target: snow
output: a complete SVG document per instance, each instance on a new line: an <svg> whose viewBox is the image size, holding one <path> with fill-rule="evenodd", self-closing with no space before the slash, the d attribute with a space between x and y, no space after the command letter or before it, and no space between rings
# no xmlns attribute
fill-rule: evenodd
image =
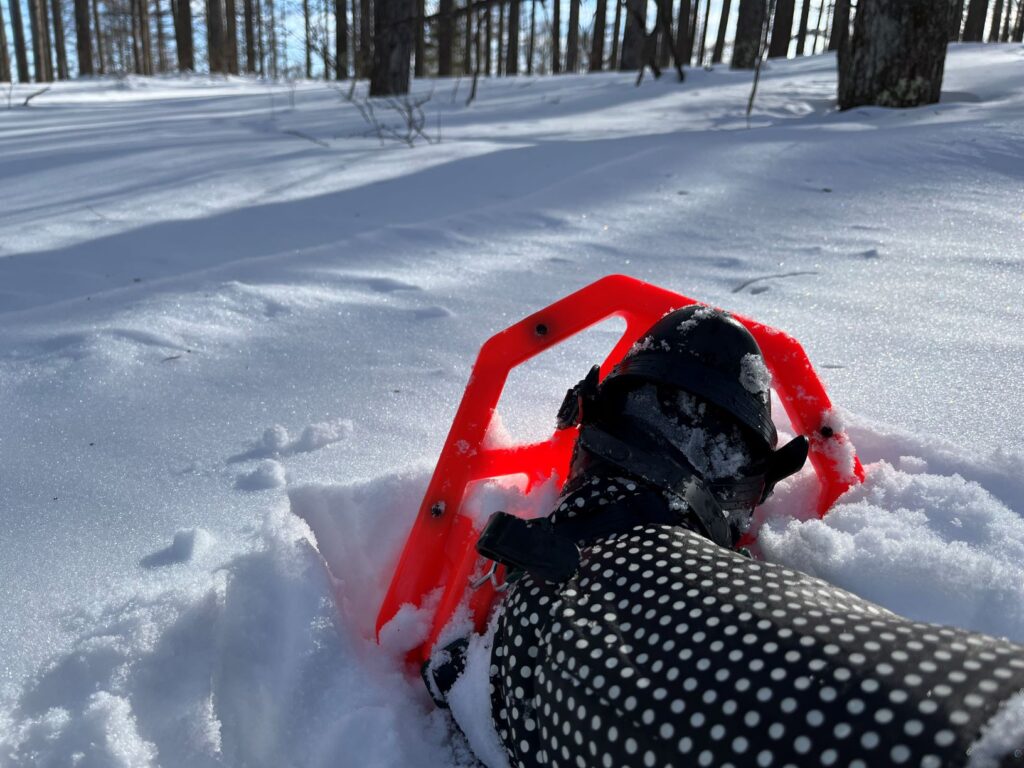
<svg viewBox="0 0 1024 768"><path fill-rule="evenodd" d="M1018 415L1024 369L1022 285L1024 58L1020 45L951 46L942 104L916 110L834 112L834 57L772 63L764 72L753 117L743 117L750 76L720 69L634 86L628 74L482 81L477 103L465 108L466 82L440 81L426 110L441 144L381 145L337 92L320 83L270 85L239 78L132 78L57 84L28 107L0 114L0 297L0 577L5 585L0 646L0 763L13 766L116 765L192 766L471 765L469 747L434 706L400 651L423 633L423 612L406 611L385 648L373 643L373 619L482 341L514 321L607 273L624 272L785 330L802 342L827 384L869 475L823 523L811 520L814 484L806 473L785 481L761 516L763 552L917 618L966 626L1023 641L1024 456ZM615 326L602 324L575 343L543 355L509 379L515 396L501 400L502 442L546 436L563 395L616 340Z"/></svg>

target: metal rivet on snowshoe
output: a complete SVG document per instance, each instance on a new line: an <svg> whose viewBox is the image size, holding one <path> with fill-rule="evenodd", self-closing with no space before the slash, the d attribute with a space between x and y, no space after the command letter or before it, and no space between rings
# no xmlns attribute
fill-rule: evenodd
<svg viewBox="0 0 1024 768"><path fill-rule="evenodd" d="M547 325L542 323L538 323L535 328L535 333L539 336L544 336L548 333L548 329Z"/></svg>
<svg viewBox="0 0 1024 768"><path fill-rule="evenodd" d="M834 431L832 427L826 425L820 429L820 433L823 437L828 438L833 437Z"/></svg>
<svg viewBox="0 0 1024 768"><path fill-rule="evenodd" d="M441 516L445 510L445 506L444 502L435 502L431 507L430 512L431 516L436 518Z"/></svg>

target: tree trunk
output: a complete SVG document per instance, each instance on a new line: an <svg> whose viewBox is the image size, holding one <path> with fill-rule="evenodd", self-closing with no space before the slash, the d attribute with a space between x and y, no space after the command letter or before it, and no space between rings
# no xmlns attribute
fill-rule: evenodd
<svg viewBox="0 0 1024 768"><path fill-rule="evenodd" d="M414 0L377 0L374 4L374 23L373 64L370 86L370 96L384 96L405 94L409 92L410 71L415 32L413 28L415 9Z"/></svg>
<svg viewBox="0 0 1024 768"><path fill-rule="evenodd" d="M310 17L309 0L302 0L302 7L304 26L304 46L305 76L308 80L312 78L312 46Z"/></svg>
<svg viewBox="0 0 1024 768"><path fill-rule="evenodd" d="M224 33L223 10L220 0L207 0L206 4L207 16L207 37L209 69L211 73L222 73L226 71L224 51ZM190 0L178 0L183 4Z"/></svg>
<svg viewBox="0 0 1024 768"><path fill-rule="evenodd" d="M163 12L161 0L155 0L155 9L157 37L157 49L158 71L162 73L168 70L168 64L166 48L166 43L163 19Z"/></svg>
<svg viewBox="0 0 1024 768"><path fill-rule="evenodd" d="M656 20L654 33L657 39L657 63L662 70L669 67L672 47L671 27L672 5L672 0L656 0Z"/></svg>
<svg viewBox="0 0 1024 768"><path fill-rule="evenodd" d="M98 0L92 0L91 6L93 21L96 37L96 61L98 74L103 75L106 71L104 46L103 41L103 31L100 22L100 18L98 8Z"/></svg>
<svg viewBox="0 0 1024 768"><path fill-rule="evenodd" d="M20 4L20 0L9 0L9 8L11 15L11 25L13 34L18 78L19 82L26 83L30 81L26 44Z"/></svg>
<svg viewBox="0 0 1024 768"><path fill-rule="evenodd" d="M950 0L951 7L949 21L948 40L951 42L959 42L961 31L963 24L963 20L964 0Z"/></svg>
<svg viewBox="0 0 1024 768"><path fill-rule="evenodd" d="M700 0L693 0L690 12L690 22L688 48L686 55L688 64L692 63L697 45L697 38L699 15L699 4Z"/></svg>
<svg viewBox="0 0 1024 768"><path fill-rule="evenodd" d="M74 0L76 44L79 76L91 76L93 72L92 47L91 42L89 0Z"/></svg>
<svg viewBox="0 0 1024 768"><path fill-rule="evenodd" d="M996 0L993 16L990 28L988 42L993 43L999 42L1000 26L1002 18L1003 4L1003 0Z"/></svg>
<svg viewBox="0 0 1024 768"><path fill-rule="evenodd" d="M28 10L30 25L30 34L32 39L34 76L36 82L45 82L47 78L47 71L43 56L43 47L40 32L39 0L27 0Z"/></svg>
<svg viewBox="0 0 1024 768"><path fill-rule="evenodd" d="M255 60L256 56L255 33L255 13L253 0L243 0L243 17L246 57L246 62L245 71L253 75L256 71Z"/></svg>
<svg viewBox="0 0 1024 768"><path fill-rule="evenodd" d="M613 0L615 3L615 11L613 23L612 48L608 68L613 71L618 69L620 64L621 18L621 13L624 0Z"/></svg>
<svg viewBox="0 0 1024 768"><path fill-rule="evenodd" d="M697 66L703 66L705 61L706 47L706 43L710 18L710 0L706 0L703 18L702 34L701 35Z"/></svg>
<svg viewBox="0 0 1024 768"><path fill-rule="evenodd" d="M579 41L579 22L580 0L570 0L570 7L569 20L566 45L566 71L569 73L576 73L578 69Z"/></svg>
<svg viewBox="0 0 1024 768"><path fill-rule="evenodd" d="M676 47L679 54L688 65L692 58L692 42L690 36L690 22L691 4L692 0L679 0L679 7L676 32Z"/></svg>
<svg viewBox="0 0 1024 768"><path fill-rule="evenodd" d="M508 35L507 52L505 59L506 74L511 75L517 75L519 70L519 45L521 10L520 0L511 0L509 7Z"/></svg>
<svg viewBox="0 0 1024 768"><path fill-rule="evenodd" d="M849 37L850 13L850 0L836 0L833 14L831 30L829 41L828 50L833 51L839 50L845 43Z"/></svg>
<svg viewBox="0 0 1024 768"><path fill-rule="evenodd" d="M505 4L504 0L498 0L499 16L499 20L496 49L497 65L496 71L499 76L504 74L504 57L503 42L505 38Z"/></svg>
<svg viewBox="0 0 1024 768"><path fill-rule="evenodd" d="M859 0L853 36L841 46L839 54L839 108L844 110L863 105L874 105L886 107L909 107L938 102L940 97L949 23L949 0Z"/></svg>
<svg viewBox="0 0 1024 768"><path fill-rule="evenodd" d="M54 34L54 41L57 63L57 79L64 80L69 79L62 12L60 0L52 0L52 19Z"/></svg>
<svg viewBox="0 0 1024 768"><path fill-rule="evenodd" d="M6 28L3 13L2 6L0 6L0 82L9 82L13 83L14 78L12 76L6 34Z"/></svg>
<svg viewBox="0 0 1024 768"><path fill-rule="evenodd" d="M1017 14L1012 38L1013 42L1019 43L1024 42L1024 3L1018 3Z"/></svg>
<svg viewBox="0 0 1024 768"><path fill-rule="evenodd" d="M348 39L347 0L335 0L336 52L335 57L335 75L337 80L346 80L348 76Z"/></svg>
<svg viewBox="0 0 1024 768"><path fill-rule="evenodd" d="M1006 0L1005 4L1005 9L1001 32L999 38L999 42L1008 42L1010 33L1010 21L1013 3L1013 0Z"/></svg>
<svg viewBox="0 0 1024 768"><path fill-rule="evenodd" d="M792 36L792 28L794 12L794 0L777 0L774 21L768 53L769 58L787 58Z"/></svg>
<svg viewBox="0 0 1024 768"><path fill-rule="evenodd" d="M589 72L600 72L603 68L604 46L606 31L607 0L596 0L596 4L593 35L592 40L589 64Z"/></svg>
<svg viewBox="0 0 1024 768"><path fill-rule="evenodd" d="M493 37L492 33L493 19L493 7L490 1L488 0L485 11L484 31L485 29L484 42L485 47L484 56L484 64L483 68L486 76L490 76L492 69L492 47Z"/></svg>
<svg viewBox="0 0 1024 768"><path fill-rule="evenodd" d="M148 5L149 0L137 0L141 53L142 59L141 66L142 74L147 75L152 75L153 71L152 66L152 50L150 28L150 21Z"/></svg>
<svg viewBox="0 0 1024 768"><path fill-rule="evenodd" d="M453 0L440 0L437 38L438 52L438 75L444 77L452 75L452 56L454 29L453 20Z"/></svg>
<svg viewBox="0 0 1024 768"><path fill-rule="evenodd" d="M228 73L235 75L239 74L239 63L237 37L237 13L235 0L225 0L224 10L225 20L225 55Z"/></svg>
<svg viewBox="0 0 1024 768"><path fill-rule="evenodd" d="M536 10L537 0L531 0L530 29L528 41L527 64L527 74L532 76L533 72L536 34Z"/></svg>
<svg viewBox="0 0 1024 768"><path fill-rule="evenodd" d="M805 52L806 39L808 30L809 14L810 10L811 0L802 0L801 13L798 30L797 41L796 56L803 56Z"/></svg>
<svg viewBox="0 0 1024 768"><path fill-rule="evenodd" d="M359 32L360 36L359 67L358 77L369 78L373 61L372 51L373 45L372 22L374 17L371 0L360 0L360 20ZM378 0L382 3L387 0Z"/></svg>
<svg viewBox="0 0 1024 768"><path fill-rule="evenodd" d="M40 23L46 70L47 73L46 78L48 82L52 82L55 78L55 71L53 61L53 49L52 38L50 32L50 12L46 0L39 0L38 5L40 16Z"/></svg>
<svg viewBox="0 0 1024 768"><path fill-rule="evenodd" d="M818 43L823 37L825 27L823 26L824 12L826 0L820 0L817 19L815 26L814 40L811 47L811 55L817 53Z"/></svg>
<svg viewBox="0 0 1024 768"><path fill-rule="evenodd" d="M626 11L625 28L623 36L621 57L619 69L623 71L634 71L644 66L643 55L644 44L646 36L646 0L626 0L625 7Z"/></svg>
<svg viewBox="0 0 1024 768"><path fill-rule="evenodd" d="M474 40L473 31L473 0L466 0L465 19L463 50L463 74L468 75L473 72L473 44Z"/></svg>
<svg viewBox="0 0 1024 768"><path fill-rule="evenodd" d="M559 74L561 71L561 52L560 29L561 25L560 14L560 8L561 0L552 0L552 57L551 70L552 74Z"/></svg>
<svg viewBox="0 0 1024 768"><path fill-rule="evenodd" d="M267 16L269 23L267 27L267 38L269 50L269 69L271 77L276 79L279 75L278 62L278 53L277 24L274 5L274 0L266 0ZM353 12L356 6L353 3Z"/></svg>
<svg viewBox="0 0 1024 768"><path fill-rule="evenodd" d="M175 32L176 51L179 72L190 72L195 70L194 59L193 37L191 7L189 0L174 0L172 10Z"/></svg>
<svg viewBox="0 0 1024 768"><path fill-rule="evenodd" d="M421 78L425 76L425 24L424 20L425 16L425 4L424 0L416 0L415 42L414 51L414 77Z"/></svg>
<svg viewBox="0 0 1024 768"><path fill-rule="evenodd" d="M721 18L712 59L712 64L720 64L723 60L726 37L727 26L730 12L731 0L723 0Z"/></svg>
<svg viewBox="0 0 1024 768"><path fill-rule="evenodd" d="M740 0L733 54L731 64L731 69L754 69L761 52L761 42L764 26L767 22L766 15L766 0Z"/></svg>
<svg viewBox="0 0 1024 768"><path fill-rule="evenodd" d="M982 42L984 35L984 26L988 10L988 0L970 0L968 6L967 17L963 27L963 42Z"/></svg>

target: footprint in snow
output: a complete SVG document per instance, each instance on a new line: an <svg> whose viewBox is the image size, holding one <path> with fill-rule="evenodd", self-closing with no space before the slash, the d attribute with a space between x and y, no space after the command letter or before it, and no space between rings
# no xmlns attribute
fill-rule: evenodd
<svg viewBox="0 0 1024 768"><path fill-rule="evenodd" d="M139 563L142 568L150 569L188 562L199 555L208 548L213 538L204 528L192 528L180 530L176 532L170 545L142 558Z"/></svg>
<svg viewBox="0 0 1024 768"><path fill-rule="evenodd" d="M283 487L286 482L285 468L282 464L271 459L267 459L260 462L253 470L240 474L236 479L235 486L236 490L251 491L259 491Z"/></svg>
<svg viewBox="0 0 1024 768"><path fill-rule="evenodd" d="M274 425L264 430L262 435L248 450L227 459L229 464L259 459L279 458L301 453L306 453L318 450L334 443L341 442L350 436L353 430L353 421L346 419L337 419L306 426L298 437L293 438L283 425Z"/></svg>

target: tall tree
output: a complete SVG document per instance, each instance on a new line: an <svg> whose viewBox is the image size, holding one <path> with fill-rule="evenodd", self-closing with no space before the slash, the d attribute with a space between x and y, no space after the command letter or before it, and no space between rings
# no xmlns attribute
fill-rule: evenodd
<svg viewBox="0 0 1024 768"><path fill-rule="evenodd" d="M982 42L984 35L984 28L989 4L988 0L970 0L968 5L967 16L963 28L963 36L962 38L964 42Z"/></svg>
<svg viewBox="0 0 1024 768"><path fill-rule="evenodd" d="M656 0L656 20L654 33L657 38L657 62L660 69L668 68L672 51L672 31L671 27L672 7L672 0Z"/></svg>
<svg viewBox="0 0 1024 768"><path fill-rule="evenodd" d="M374 21L373 64L370 82L370 96L376 96L408 94L414 38L415 0L377 0L374 4Z"/></svg>
<svg viewBox="0 0 1024 768"><path fill-rule="evenodd" d="M570 0L570 7L566 46L566 71L570 73L576 73L578 69L579 43L579 24L580 0Z"/></svg>
<svg viewBox="0 0 1024 768"><path fill-rule="evenodd" d="M54 33L54 44L57 62L57 78L61 80L67 80L69 76L65 41L62 9L60 0L52 0L52 21Z"/></svg>
<svg viewBox="0 0 1024 768"><path fill-rule="evenodd" d="M335 62L335 76L337 80L344 80L348 78L348 39L347 0L335 0Z"/></svg>
<svg viewBox="0 0 1024 768"><path fill-rule="evenodd" d="M712 59L712 64L719 64L723 60L726 37L727 26L730 12L731 0L723 0L722 11L714 49Z"/></svg>
<svg viewBox="0 0 1024 768"><path fill-rule="evenodd" d="M189 0L171 0L171 10L174 26L177 61L179 71L184 72L194 71L195 67L194 62L193 39L191 7Z"/></svg>
<svg viewBox="0 0 1024 768"><path fill-rule="evenodd" d="M503 44L505 33L505 4L504 0L498 0L499 18L496 52L497 56L497 74L500 75L504 74L504 55Z"/></svg>
<svg viewBox="0 0 1024 768"><path fill-rule="evenodd" d="M167 72L168 66L167 52L161 0L154 0L155 6L155 26L157 33L157 50L158 72Z"/></svg>
<svg viewBox="0 0 1024 768"><path fill-rule="evenodd" d="M792 36L792 29L794 13L794 0L776 0L774 20L768 54L769 58L787 58Z"/></svg>
<svg viewBox="0 0 1024 768"><path fill-rule="evenodd" d="M209 69L211 73L221 73L226 72L226 62L224 53L224 28L223 9L221 0L206 0L207 26L207 45ZM187 4L189 0L177 0L181 4Z"/></svg>
<svg viewBox="0 0 1024 768"><path fill-rule="evenodd" d="M150 27L149 0L137 0L138 12L138 17L142 58L142 73L146 75L153 75L151 32Z"/></svg>
<svg viewBox="0 0 1024 768"><path fill-rule="evenodd" d="M225 25L224 29L225 39L225 55L228 73L235 75L239 74L239 62L237 38L237 13L235 0L225 0L224 7Z"/></svg>
<svg viewBox="0 0 1024 768"><path fill-rule="evenodd" d="M91 41L89 0L74 0L76 44L79 76L89 76L93 74L92 46Z"/></svg>
<svg viewBox="0 0 1024 768"><path fill-rule="evenodd" d="M13 82L13 78L10 66L10 61L6 33L6 27L3 14L2 6L0 6L0 82Z"/></svg>
<svg viewBox="0 0 1024 768"><path fill-rule="evenodd" d="M626 0L625 5L626 15L619 69L623 71L634 71L645 65L643 54L646 37L646 14L647 4L646 0Z"/></svg>
<svg viewBox="0 0 1024 768"><path fill-rule="evenodd" d="M679 8L677 20L676 35L676 46L677 50L686 63L689 64L692 57L692 39L690 36L690 17L692 0L679 0Z"/></svg>
<svg viewBox="0 0 1024 768"><path fill-rule="evenodd" d="M25 38L20 5L20 0L9 0L9 7L11 18L11 25L13 34L18 78L19 82L25 83L30 81Z"/></svg>
<svg viewBox="0 0 1024 768"><path fill-rule="evenodd" d="M372 0L359 0L360 7L359 30L360 43L359 50L359 72L357 77L369 77L373 62L373 39L372 32L374 15ZM387 0L378 0L379 3Z"/></svg>
<svg viewBox="0 0 1024 768"><path fill-rule="evenodd" d="M48 72L44 58L44 52L40 30L40 19L39 6L40 0L27 0L30 28L33 50L33 69L36 82L46 82L48 78Z"/></svg>
<svg viewBox="0 0 1024 768"><path fill-rule="evenodd" d="M272 78L277 78L279 74L278 63L278 49L277 26L274 4L274 0L266 0L267 31L269 54L269 70ZM353 13L355 10L355 3L353 6Z"/></svg>
<svg viewBox="0 0 1024 768"><path fill-rule="evenodd" d="M1003 0L996 0L995 7L993 13L988 42L993 43L999 42L1000 26L1002 18L1003 4Z"/></svg>
<svg viewBox="0 0 1024 768"><path fill-rule="evenodd" d="M521 13L521 7L520 0L510 0L509 11L509 18L507 52L505 59L506 70L506 74L515 75L519 73L519 45Z"/></svg>
<svg viewBox="0 0 1024 768"><path fill-rule="evenodd" d="M801 12L798 29L797 40L796 56L803 56L805 52L806 39L808 31L808 26L811 0L802 0L801 7Z"/></svg>
<svg viewBox="0 0 1024 768"><path fill-rule="evenodd" d="M533 71L536 36L536 8L538 0L531 0L530 24L530 28L528 40L527 63L527 74L532 75Z"/></svg>
<svg viewBox="0 0 1024 768"><path fill-rule="evenodd" d="M963 13L965 4L965 0L950 0L951 8L949 18L948 38L950 42L955 42L959 41L963 22Z"/></svg>
<svg viewBox="0 0 1024 768"><path fill-rule="evenodd" d="M414 55L415 77L419 78L425 76L426 71L425 66L426 51L425 42L425 0L416 0L415 44Z"/></svg>
<svg viewBox="0 0 1024 768"><path fill-rule="evenodd" d="M453 0L440 0L437 37L438 55L438 74L443 77L452 75L452 55L454 31L453 8Z"/></svg>
<svg viewBox="0 0 1024 768"><path fill-rule="evenodd" d="M245 72L252 74L256 72L255 16L255 10L253 0L243 0L243 19L246 55L246 61Z"/></svg>
<svg viewBox="0 0 1024 768"><path fill-rule="evenodd" d="M761 43L764 26L767 22L765 0L740 0L731 68L736 69L754 69L761 52Z"/></svg>
<svg viewBox="0 0 1024 768"><path fill-rule="evenodd" d="M46 78L46 82L51 82L55 79L54 75L52 38L50 32L50 14L46 0L39 0L38 5L40 32L42 38L43 54L45 60Z"/></svg>
<svg viewBox="0 0 1024 768"><path fill-rule="evenodd" d="M96 33L96 61L98 74L102 75L106 72L105 53L102 26L101 28L98 6L98 0L92 0L91 5L93 23Z"/></svg>
<svg viewBox="0 0 1024 768"><path fill-rule="evenodd" d="M607 0L596 0L596 5L589 63L589 72L598 72L603 69L604 47L606 31Z"/></svg>
<svg viewBox="0 0 1024 768"><path fill-rule="evenodd" d="M309 4L309 0L302 0L302 8L304 24L304 45L305 67L305 76L308 80L312 78L312 44L310 11Z"/></svg>
<svg viewBox="0 0 1024 768"><path fill-rule="evenodd" d="M828 48L829 51L836 51L845 43L849 36L850 14L850 0L836 0L833 13L831 31ZM945 12L943 16L945 19Z"/></svg>
<svg viewBox="0 0 1024 768"><path fill-rule="evenodd" d="M688 36L688 50L684 52L688 65L692 62L696 48L699 16L699 4L700 0L693 0L690 16L690 26Z"/></svg>
<svg viewBox="0 0 1024 768"><path fill-rule="evenodd" d="M473 70L473 44L474 40L473 29L473 6L474 0L466 0L463 48L463 74L469 75Z"/></svg>
<svg viewBox="0 0 1024 768"><path fill-rule="evenodd" d="M561 27L560 10L561 0L552 0L552 46L551 51L552 55L551 70L552 74L559 74L561 71L561 50L560 41Z"/></svg>
<svg viewBox="0 0 1024 768"><path fill-rule="evenodd" d="M950 0L859 0L853 36L839 48L839 108L844 110L863 105L874 105L888 107L909 107L939 102L948 35Z"/></svg>
<svg viewBox="0 0 1024 768"><path fill-rule="evenodd" d="M483 68L486 76L490 76L492 69L492 46L493 38L492 34L493 18L493 8L492 3L488 0L485 7L484 38L484 47L485 45Z"/></svg>
<svg viewBox="0 0 1024 768"><path fill-rule="evenodd" d="M621 14L625 0L613 0L615 3L615 11L613 19L612 46L608 65L610 70L618 70L620 61L621 19Z"/></svg>
<svg viewBox="0 0 1024 768"><path fill-rule="evenodd" d="M706 45L710 16L710 0L706 0L703 18L703 22L698 58L698 65L703 66L705 61Z"/></svg>
<svg viewBox="0 0 1024 768"><path fill-rule="evenodd" d="M1000 35L999 42L1006 42L1009 40L1010 30L1010 22L1013 4L1013 0L1006 0L1004 18Z"/></svg>
<svg viewBox="0 0 1024 768"><path fill-rule="evenodd" d="M1024 2L1018 2L1016 19L1012 36L1013 42L1019 43L1024 42Z"/></svg>

